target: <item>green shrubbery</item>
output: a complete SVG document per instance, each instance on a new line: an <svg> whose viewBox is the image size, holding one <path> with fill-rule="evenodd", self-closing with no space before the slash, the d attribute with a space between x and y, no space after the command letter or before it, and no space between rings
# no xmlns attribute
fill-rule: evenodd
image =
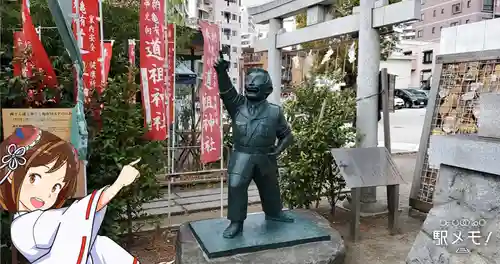
<svg viewBox="0 0 500 264"><path fill-rule="evenodd" d="M89 152L87 174L88 186L89 190L101 188L106 185L112 184L116 179L121 169L121 164L126 164L140 157L143 158L138 165L141 176L134 184L119 193L113 200L108 207L105 219L100 232L109 236L113 237L124 232L132 233L132 219L140 214L142 204L159 196L159 185L156 179L156 175L164 170L166 159L164 142L158 141L149 141L144 139L145 132L142 106L135 103L135 97L140 85L128 81L128 75L124 74L108 81L108 85L99 99L99 103L95 102L92 106L99 106L101 102L104 107L98 119L89 120ZM89 111L88 116L93 112Z"/></svg>
<svg viewBox="0 0 500 264"><path fill-rule="evenodd" d="M280 161L283 171L280 181L283 199L289 208L301 207L308 208L313 204L317 206L322 197L328 197L333 213L337 200L346 198L338 193L345 187L345 183L339 172L329 149L344 147L355 142L355 130L345 123L352 121L355 115L356 104L354 95L350 89L345 91L333 91L330 87L317 85L312 82L307 82L294 90L294 96L284 103L284 109L295 137L295 143L286 150L281 156Z"/></svg>

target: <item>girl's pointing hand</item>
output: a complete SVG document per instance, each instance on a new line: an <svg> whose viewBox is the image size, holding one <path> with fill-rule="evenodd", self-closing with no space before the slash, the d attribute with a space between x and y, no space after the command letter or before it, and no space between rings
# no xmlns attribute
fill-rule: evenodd
<svg viewBox="0 0 500 264"><path fill-rule="evenodd" d="M139 171L134 167L134 166L140 162L141 158L138 158L138 159L124 166L123 167L116 181L119 185L124 187L129 185L133 183L140 175Z"/></svg>

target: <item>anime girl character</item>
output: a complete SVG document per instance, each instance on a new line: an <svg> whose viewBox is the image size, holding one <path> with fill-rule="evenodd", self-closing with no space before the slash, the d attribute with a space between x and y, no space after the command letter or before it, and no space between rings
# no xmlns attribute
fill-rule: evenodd
<svg viewBox="0 0 500 264"><path fill-rule="evenodd" d="M74 202L68 207L62 207L66 200L74 195L76 188L76 179L80 168L75 149L68 143L56 136L48 132L32 126L25 126L19 128L0 145L0 204L3 209L15 214L11 227L11 238L14 246L31 263L40 264L44 263L49 264L99 264L103 263L132 264L138 264L138 260L109 238L97 235L105 214L107 205L123 187L130 185L140 174L133 166L141 159L124 166L115 182L111 185L95 191L83 198Z"/></svg>

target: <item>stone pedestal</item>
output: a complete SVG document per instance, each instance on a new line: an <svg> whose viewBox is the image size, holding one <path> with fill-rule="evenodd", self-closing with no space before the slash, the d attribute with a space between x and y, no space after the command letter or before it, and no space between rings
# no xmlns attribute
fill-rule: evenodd
<svg viewBox="0 0 500 264"><path fill-rule="evenodd" d="M439 166L439 173L433 201L434 205L427 217L408 256L406 263L479 263L490 264L497 263L500 256L500 235L499 231L500 223L500 140L482 138L475 135L434 136L430 139L429 158L429 166L435 168Z"/></svg>
<svg viewBox="0 0 500 264"><path fill-rule="evenodd" d="M225 219L209 219L183 224L180 228L176 244L176 263L181 264L225 263L229 264L280 263L343 264L345 256L345 248L343 240L338 232L330 227L329 223L326 219L314 212L306 210L295 210L288 212L295 217L295 223L281 223L264 220L264 213L250 214L245 222L244 230L242 235L232 239L223 239L222 234L229 221Z"/></svg>

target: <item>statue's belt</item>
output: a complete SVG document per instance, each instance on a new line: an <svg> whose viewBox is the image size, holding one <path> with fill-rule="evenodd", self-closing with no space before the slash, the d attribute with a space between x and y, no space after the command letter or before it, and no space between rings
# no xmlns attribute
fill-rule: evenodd
<svg viewBox="0 0 500 264"><path fill-rule="evenodd" d="M235 145L234 148L234 150L239 152L251 154L269 154L274 152L276 147L275 146L261 147L253 147L247 146Z"/></svg>

